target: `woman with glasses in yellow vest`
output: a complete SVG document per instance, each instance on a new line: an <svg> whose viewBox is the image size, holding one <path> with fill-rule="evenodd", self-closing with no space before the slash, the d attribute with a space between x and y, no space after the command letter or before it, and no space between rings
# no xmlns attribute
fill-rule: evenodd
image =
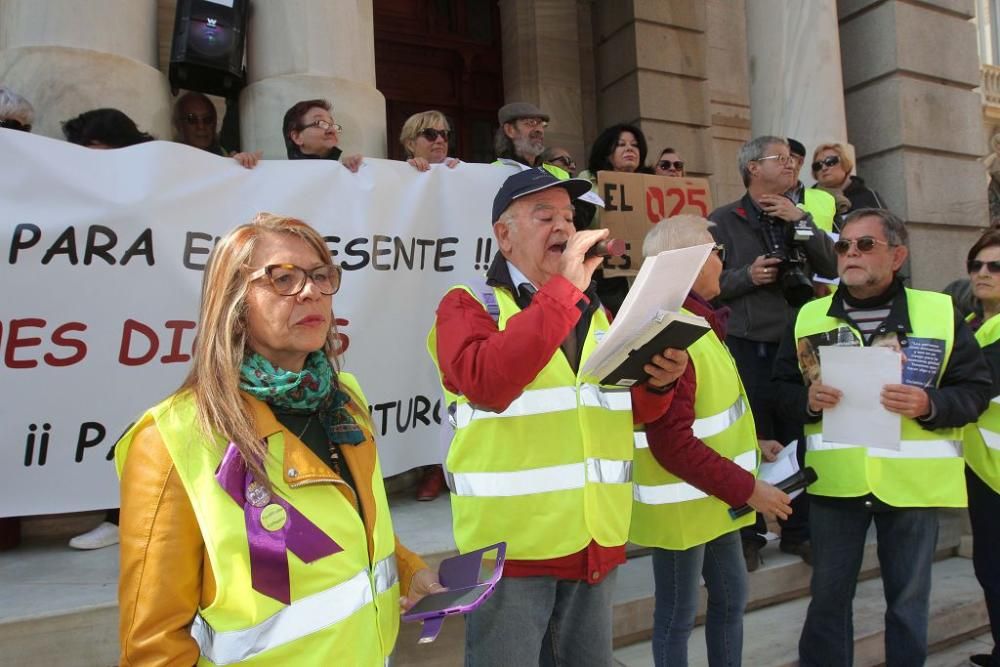
<svg viewBox="0 0 1000 667"><path fill-rule="evenodd" d="M688 665L687 645L696 617L702 577L707 588L706 639L709 666L740 665L742 652L742 620L747 598L747 580L739 529L754 522L754 514L733 520L727 510L745 504L785 519L792 512L788 495L756 477L759 450L770 461L782 446L775 441L758 441L749 403L735 363L724 343L728 309L714 309L708 301L718 296L725 248L717 245L704 264L683 306L685 312L704 317L713 329L688 348L690 363L677 383L671 409L635 437L633 508L630 541L653 548L655 591L653 654L656 667ZM680 215L661 221L648 232L643 245L643 256L653 256L663 251L714 243L707 220L693 215Z"/></svg>
<svg viewBox="0 0 1000 667"><path fill-rule="evenodd" d="M983 588L994 641L993 655L979 654L969 657L973 665L1000 667L1000 519L1000 438L1000 231L989 230L973 245L968 254L967 265L972 291L980 307L968 318L991 372L993 400L977 422L966 427L963 448L965 458L969 513L973 537L973 559L976 576Z"/></svg>
<svg viewBox="0 0 1000 667"><path fill-rule="evenodd" d="M433 573L395 539L365 398L355 378L338 370L339 337L334 326L332 296L340 286L341 269L333 263L322 236L302 221L264 213L218 240L204 275L199 328L191 369L180 390L143 414L116 446L116 463L121 479L120 665L383 665L393 649L399 622L400 590L406 606L440 587Z"/></svg>

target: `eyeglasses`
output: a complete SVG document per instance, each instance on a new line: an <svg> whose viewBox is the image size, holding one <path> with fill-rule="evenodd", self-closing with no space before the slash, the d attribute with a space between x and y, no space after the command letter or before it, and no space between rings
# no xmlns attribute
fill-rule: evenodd
<svg viewBox="0 0 1000 667"><path fill-rule="evenodd" d="M559 155L549 159L548 162L554 164L561 164L565 167L569 169L575 169L576 164L572 157L565 155Z"/></svg>
<svg viewBox="0 0 1000 667"><path fill-rule="evenodd" d="M183 119L185 124L195 126L197 125L214 126L216 122L216 118L212 115L201 116L191 113L189 113L184 115Z"/></svg>
<svg viewBox="0 0 1000 667"><path fill-rule="evenodd" d="M683 171L685 162L679 160L677 161L662 160L658 162L657 167L662 170L666 171L672 169L678 171Z"/></svg>
<svg viewBox="0 0 1000 667"><path fill-rule="evenodd" d="M833 244L835 252L839 255L846 255L850 250L852 246L856 245L859 252L864 253L868 253L873 251L877 245L884 245L888 247L895 247L895 245L882 240L867 236L863 236L857 239L840 239Z"/></svg>
<svg viewBox="0 0 1000 667"><path fill-rule="evenodd" d="M776 160L780 165L786 165L795 158L790 155L772 155L768 156L765 156L754 161Z"/></svg>
<svg viewBox="0 0 1000 667"><path fill-rule="evenodd" d="M332 130L337 133L342 133L343 129L341 125L324 120L318 120L311 123L300 126L301 131L312 127L317 127L324 131Z"/></svg>
<svg viewBox="0 0 1000 667"><path fill-rule="evenodd" d="M310 271L304 269L293 264L271 264L254 271L248 276L248 281L252 282L266 276L274 289L280 296L294 296L299 294L305 287L307 280L311 280L322 295L331 295L336 293L340 286L342 270L338 265L324 265Z"/></svg>
<svg viewBox="0 0 1000 667"><path fill-rule="evenodd" d="M450 130L441 130L433 128L426 128L418 133L429 142L433 142L437 140L439 136L443 138L445 142L448 142L450 134Z"/></svg>
<svg viewBox="0 0 1000 667"><path fill-rule="evenodd" d="M969 274L976 274L980 272L985 265L989 273L993 274L1000 273L1000 261L992 261L970 260L967 263L967 269Z"/></svg>
<svg viewBox="0 0 1000 667"><path fill-rule="evenodd" d="M812 163L812 171L817 172L825 167L829 168L835 166L840 163L840 157L837 155L832 155Z"/></svg>
<svg viewBox="0 0 1000 667"><path fill-rule="evenodd" d="M21 131L30 132L32 126L29 124L23 124L17 120L9 119L0 119L0 128L3 128Z"/></svg>
<svg viewBox="0 0 1000 667"><path fill-rule="evenodd" d="M724 263L725 262L727 253L725 245L720 243L715 243L713 247L712 251L716 253L721 261Z"/></svg>
<svg viewBox="0 0 1000 667"><path fill-rule="evenodd" d="M548 126L548 122L540 118L522 118L517 120L522 123L530 129L534 129L538 127L545 128Z"/></svg>

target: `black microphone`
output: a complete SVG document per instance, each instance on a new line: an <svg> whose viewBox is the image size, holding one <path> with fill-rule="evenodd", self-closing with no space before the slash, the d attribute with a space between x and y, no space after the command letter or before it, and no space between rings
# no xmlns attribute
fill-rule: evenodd
<svg viewBox="0 0 1000 667"><path fill-rule="evenodd" d="M617 257L622 256L627 252L626 244L623 240L610 238L599 241L586 251L585 258L610 256Z"/></svg>
<svg viewBox="0 0 1000 667"><path fill-rule="evenodd" d="M776 488L787 494L804 488L816 481L818 477L814 469L810 467L806 467L801 469L797 472L776 484ZM755 510L749 505L745 504L739 507L729 509L730 517L735 520Z"/></svg>

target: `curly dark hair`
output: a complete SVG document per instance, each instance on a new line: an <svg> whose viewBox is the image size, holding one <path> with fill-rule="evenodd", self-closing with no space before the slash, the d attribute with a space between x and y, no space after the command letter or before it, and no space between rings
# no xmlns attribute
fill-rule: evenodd
<svg viewBox="0 0 1000 667"><path fill-rule="evenodd" d="M122 111L112 108L102 108L85 112L62 123L63 133L69 142L83 146L90 146L96 142L112 148L121 148L155 140L153 136L139 130L134 121Z"/></svg>
<svg viewBox="0 0 1000 667"><path fill-rule="evenodd" d="M631 132L639 144L639 171L645 167L648 147L644 134L639 128L633 125L624 123L611 126L602 131L592 145L587 167L590 173L596 176L597 171L613 171L610 159L622 132Z"/></svg>

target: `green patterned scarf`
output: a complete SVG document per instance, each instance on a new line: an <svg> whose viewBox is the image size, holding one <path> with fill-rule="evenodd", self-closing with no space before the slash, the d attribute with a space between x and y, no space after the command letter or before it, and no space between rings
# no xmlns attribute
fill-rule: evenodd
<svg viewBox="0 0 1000 667"><path fill-rule="evenodd" d="M330 442L340 445L355 445L364 441L365 435L346 407L352 402L350 396L336 385L333 369L328 359L321 350L309 354L302 372L287 371L274 366L260 354L252 352L245 355L241 369L240 388L256 398L284 411L295 414L317 414Z"/></svg>

